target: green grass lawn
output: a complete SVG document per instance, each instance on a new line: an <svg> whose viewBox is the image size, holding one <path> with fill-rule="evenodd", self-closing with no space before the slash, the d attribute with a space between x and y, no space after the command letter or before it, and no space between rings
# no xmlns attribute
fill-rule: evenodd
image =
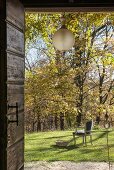
<svg viewBox="0 0 114 170"><path fill-rule="evenodd" d="M43 132L28 134L25 135L25 161L57 161L61 160L62 161L73 161L77 162L84 161L95 161L99 162L104 161L108 161L107 154L108 156L107 147L107 143L106 132L96 131L94 131L92 136L93 138L93 144L92 146L89 142L89 136L87 146L83 146L82 143L82 139L81 137L77 139L77 145L74 146L73 140L67 147L57 147L54 143L58 140L68 140L72 139L72 131L53 131L51 132ZM112 132L109 132L109 138L110 154L110 158L111 162L114 162L114 131L110 131Z"/></svg>

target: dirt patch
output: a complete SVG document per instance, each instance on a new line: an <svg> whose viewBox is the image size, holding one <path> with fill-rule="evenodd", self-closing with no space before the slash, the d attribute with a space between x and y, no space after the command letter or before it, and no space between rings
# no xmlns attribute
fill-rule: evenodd
<svg viewBox="0 0 114 170"><path fill-rule="evenodd" d="M37 162L25 163L25 170L109 170L109 165L108 163L100 162L102 163L92 162L86 162L76 163L68 161L62 161L50 162L50 163L48 162L41 161ZM110 170L114 170L114 164L111 164L110 169Z"/></svg>

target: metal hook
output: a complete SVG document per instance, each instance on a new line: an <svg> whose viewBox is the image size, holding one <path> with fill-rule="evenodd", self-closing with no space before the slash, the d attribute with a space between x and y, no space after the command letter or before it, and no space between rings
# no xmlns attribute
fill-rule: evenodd
<svg viewBox="0 0 114 170"><path fill-rule="evenodd" d="M18 126L18 103L16 102L16 105L10 105L8 104L8 111L9 109L14 108L16 109L16 120L10 120L8 119L8 123L17 123L17 126ZM8 118L8 117L7 118Z"/></svg>

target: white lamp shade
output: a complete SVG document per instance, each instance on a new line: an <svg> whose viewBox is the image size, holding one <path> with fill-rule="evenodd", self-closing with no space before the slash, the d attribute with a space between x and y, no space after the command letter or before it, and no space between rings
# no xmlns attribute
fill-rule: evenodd
<svg viewBox="0 0 114 170"><path fill-rule="evenodd" d="M54 34L53 39L53 44L56 49L60 51L66 51L70 49L72 47L73 47L75 40L74 36L72 32L66 28L61 28Z"/></svg>

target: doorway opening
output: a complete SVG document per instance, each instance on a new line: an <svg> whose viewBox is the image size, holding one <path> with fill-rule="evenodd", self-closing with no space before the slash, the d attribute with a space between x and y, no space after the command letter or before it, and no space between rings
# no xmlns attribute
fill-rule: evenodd
<svg viewBox="0 0 114 170"><path fill-rule="evenodd" d="M113 143L114 139L113 137L114 105L113 107L114 99L114 21L114 13L102 12L103 13L83 12L65 12L65 25L73 34L75 38L75 44L70 50L63 52L57 50L53 45L52 38L54 34L61 26L61 16L64 14L60 12L56 13L49 12L47 13L36 13L29 12L25 14L26 24L26 30L25 34L26 42L26 52L25 101L25 157L25 161L68 161L81 162L85 161L98 162L114 162L113 152L114 148ZM93 146L89 142L89 137L84 148L83 146L81 137L77 139L77 143L75 146L72 133L78 128L83 127L88 120L93 120L94 124L92 134ZM63 141L63 146L58 146L57 141ZM68 145L64 147L64 143L69 141ZM106 129L107 125L110 131Z"/></svg>

